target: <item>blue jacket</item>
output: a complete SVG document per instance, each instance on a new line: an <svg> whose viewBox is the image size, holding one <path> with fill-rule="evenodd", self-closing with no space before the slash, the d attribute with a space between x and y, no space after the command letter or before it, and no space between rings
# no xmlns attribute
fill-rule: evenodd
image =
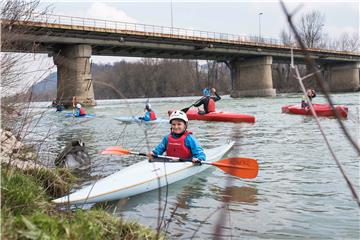
<svg viewBox="0 0 360 240"><path fill-rule="evenodd" d="M206 156L203 149L199 144L196 138L191 134L189 134L185 139L185 146L189 148L191 150L192 156L193 158L197 158L202 161L204 161L206 160ZM154 150L152 152L157 155L161 155L166 151L166 147L168 142L168 135L162 139L162 140L160 144L156 146ZM175 135L172 136L176 137Z"/></svg>
<svg viewBox="0 0 360 240"><path fill-rule="evenodd" d="M80 109L76 108L75 107L75 112L74 116L77 117L81 116L80 115Z"/></svg>
<svg viewBox="0 0 360 240"><path fill-rule="evenodd" d="M145 115L142 119L142 120L146 121L150 121L150 112L147 111L146 110Z"/></svg>

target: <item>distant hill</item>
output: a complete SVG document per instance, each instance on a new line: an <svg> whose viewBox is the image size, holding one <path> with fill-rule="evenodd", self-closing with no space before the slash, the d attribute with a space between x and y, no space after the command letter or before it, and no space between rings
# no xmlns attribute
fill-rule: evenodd
<svg viewBox="0 0 360 240"><path fill-rule="evenodd" d="M49 74L47 77L33 85L29 92L32 91L32 97L33 101L47 101L56 98L57 84L57 72L56 72Z"/></svg>

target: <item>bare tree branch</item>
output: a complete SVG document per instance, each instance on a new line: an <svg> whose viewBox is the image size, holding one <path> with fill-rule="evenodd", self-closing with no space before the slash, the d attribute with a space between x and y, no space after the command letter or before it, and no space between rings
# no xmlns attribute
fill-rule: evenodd
<svg viewBox="0 0 360 240"><path fill-rule="evenodd" d="M328 88L325 84L325 82L320 75L315 63L313 59L307 49L304 42L302 40L300 35L297 31L293 23L292 18L289 14L285 5L283 1L280 1L283 10L286 15L289 24L296 38L299 45L306 56L305 60L310 68L312 73L314 73L315 78L317 82L325 96L328 102L331 106L335 114L337 120L346 137L360 156L360 148L352 138L346 129L341 119L340 114L336 111L328 90ZM359 207L360 207L360 201L354 187L344 171L341 164L332 151L331 150L332 155L350 190ZM301 83L305 95L304 87ZM314 109L312 109L312 110L314 114Z"/></svg>

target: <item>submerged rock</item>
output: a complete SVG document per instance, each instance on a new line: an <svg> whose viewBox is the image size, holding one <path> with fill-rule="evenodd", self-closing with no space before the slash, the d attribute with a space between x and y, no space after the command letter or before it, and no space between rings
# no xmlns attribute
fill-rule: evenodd
<svg viewBox="0 0 360 240"><path fill-rule="evenodd" d="M66 146L63 150L57 157L54 162L55 166L60 167L65 167L76 170L76 169L83 170L90 168L91 164L91 160L90 157L86 151L85 147L85 143L80 140L74 140Z"/></svg>

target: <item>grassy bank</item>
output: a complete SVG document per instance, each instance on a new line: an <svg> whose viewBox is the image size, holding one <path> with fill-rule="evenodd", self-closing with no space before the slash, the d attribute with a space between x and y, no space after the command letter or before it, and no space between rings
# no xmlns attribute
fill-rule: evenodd
<svg viewBox="0 0 360 240"><path fill-rule="evenodd" d="M102 209L82 210L70 211L59 210L55 205L50 202L50 199L68 190L69 185L61 185L65 182L63 179L72 180L71 175L64 171L47 170L27 172L8 168L1 169L1 222L2 226L1 233L1 239L157 239L156 233L150 229L133 222L125 222L118 218L113 217Z"/></svg>

